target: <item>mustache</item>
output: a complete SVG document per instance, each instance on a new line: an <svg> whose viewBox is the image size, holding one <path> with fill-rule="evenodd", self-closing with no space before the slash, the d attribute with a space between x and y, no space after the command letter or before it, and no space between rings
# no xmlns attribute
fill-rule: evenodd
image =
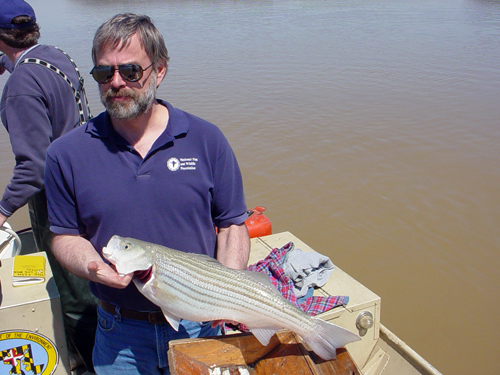
<svg viewBox="0 0 500 375"><path fill-rule="evenodd" d="M114 88L110 88L101 95L105 98L124 97L135 97L135 93L131 90L124 88L120 88L118 89Z"/></svg>

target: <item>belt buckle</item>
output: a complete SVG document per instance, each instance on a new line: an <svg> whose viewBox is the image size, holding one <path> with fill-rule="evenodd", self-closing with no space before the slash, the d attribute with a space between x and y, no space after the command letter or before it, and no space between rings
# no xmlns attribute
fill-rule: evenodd
<svg viewBox="0 0 500 375"><path fill-rule="evenodd" d="M165 323L166 320L161 310L158 312L152 312L148 313L148 321L152 324L158 324Z"/></svg>

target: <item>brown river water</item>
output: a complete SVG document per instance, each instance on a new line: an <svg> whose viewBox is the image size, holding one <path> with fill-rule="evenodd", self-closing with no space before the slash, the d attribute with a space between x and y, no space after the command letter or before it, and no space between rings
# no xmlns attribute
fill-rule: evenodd
<svg viewBox="0 0 500 375"><path fill-rule="evenodd" d="M382 297L382 322L444 374L498 374L498 365L493 351L500 346L500 337L496 324L500 308L500 1L490 0L371 0L211 1L193 0L179 1L31 0L42 28L42 43L56 45L67 51L76 61L85 77L93 113L102 111L95 84L88 73L92 66L90 55L91 41L96 28L111 15L127 11L151 15L164 37L171 56L169 71L158 96L178 107L217 124L230 140L243 172L248 207L265 206L275 232L290 231ZM9 181L14 161L6 131L0 128L0 181L4 187ZM16 230L30 225L24 208L9 220ZM0 89L8 78L7 74L0 77Z"/></svg>

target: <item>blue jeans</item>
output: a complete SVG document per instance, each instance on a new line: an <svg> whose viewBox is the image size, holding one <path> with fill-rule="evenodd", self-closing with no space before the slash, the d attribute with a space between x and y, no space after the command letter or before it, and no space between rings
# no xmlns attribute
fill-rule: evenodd
<svg viewBox="0 0 500 375"><path fill-rule="evenodd" d="M177 333L168 323L154 324L144 321L121 318L118 308L116 316L108 313L98 306L98 325L96 333L96 339L93 354L93 360L96 373L100 375L132 374L169 374L167 353L169 341L182 338L215 336L220 334L220 327L211 328L211 322L201 323L182 320Z"/></svg>

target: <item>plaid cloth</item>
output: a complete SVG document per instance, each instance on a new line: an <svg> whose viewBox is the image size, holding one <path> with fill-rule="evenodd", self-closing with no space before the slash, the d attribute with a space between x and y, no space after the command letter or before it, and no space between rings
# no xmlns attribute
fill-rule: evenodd
<svg viewBox="0 0 500 375"><path fill-rule="evenodd" d="M254 264L247 267L247 270L259 272L267 274L273 284L281 293L283 297L308 314L313 316L338 306L346 306L349 300L349 296L331 296L327 297L306 295L305 298L297 299L294 292L294 285L291 279L285 273L282 267L282 264L288 252L293 250L294 246L293 242L289 242L280 249L276 248L263 260L261 260ZM238 327L239 330L244 332L248 330L242 323Z"/></svg>

